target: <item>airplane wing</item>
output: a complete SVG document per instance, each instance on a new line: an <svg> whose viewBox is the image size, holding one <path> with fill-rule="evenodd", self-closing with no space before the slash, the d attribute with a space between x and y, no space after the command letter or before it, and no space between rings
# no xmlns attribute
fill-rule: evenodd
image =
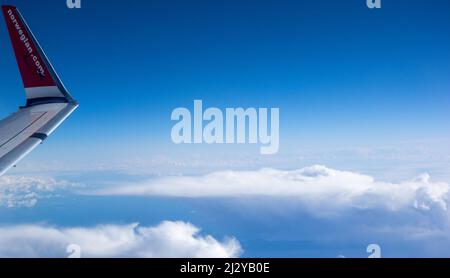
<svg viewBox="0 0 450 278"><path fill-rule="evenodd" d="M2 9L24 86L27 103L15 113L0 122L0 177L47 138L78 106L77 102L72 98L64 86L23 18L17 8L13 6L2 6Z"/></svg>

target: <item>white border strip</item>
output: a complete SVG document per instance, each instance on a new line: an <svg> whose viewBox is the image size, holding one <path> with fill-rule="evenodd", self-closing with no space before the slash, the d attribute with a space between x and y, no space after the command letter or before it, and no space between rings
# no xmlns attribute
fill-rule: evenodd
<svg viewBox="0 0 450 278"><path fill-rule="evenodd" d="M65 97L63 93L61 92L57 86L48 86L46 87L35 87L25 88L26 94L27 99L32 99L50 97Z"/></svg>

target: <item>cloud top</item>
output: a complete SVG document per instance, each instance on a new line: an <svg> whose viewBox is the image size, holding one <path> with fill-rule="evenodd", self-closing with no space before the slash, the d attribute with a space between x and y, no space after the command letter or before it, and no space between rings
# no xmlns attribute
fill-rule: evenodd
<svg viewBox="0 0 450 278"><path fill-rule="evenodd" d="M82 257L99 257L103 258L116 257L150 258L155 257L174 258L178 257L199 258L211 258L215 257L224 258L237 257L242 253L242 249L238 241L233 238L228 238L220 242L210 235L200 236L200 229L190 223L166 221L156 226L144 227L138 224L120 225L104 225L91 228L60 228L38 225L31 225L0 227L0 257L66 257L70 255L66 252L69 245L79 245Z"/></svg>
<svg viewBox="0 0 450 278"><path fill-rule="evenodd" d="M446 211L448 206L448 200L450 187L447 183L439 182L433 182L428 174L424 174L414 179L400 182L389 182L377 181L373 177L353 172L330 169L324 166L317 165L300 169L286 171L267 168L255 171L221 171L199 176L159 177L135 184L125 184L98 190L94 194L103 195L158 196L193 198L234 198L258 196L280 198L290 198L311 209L331 210L351 208L364 209L385 209L393 211L407 208L411 208L424 211L435 209Z"/></svg>
<svg viewBox="0 0 450 278"><path fill-rule="evenodd" d="M5 206L10 208L19 207L34 207L39 199L52 194L55 190L66 188L69 184L64 181L60 181L47 177L33 177L11 176L0 176L0 206Z"/></svg>

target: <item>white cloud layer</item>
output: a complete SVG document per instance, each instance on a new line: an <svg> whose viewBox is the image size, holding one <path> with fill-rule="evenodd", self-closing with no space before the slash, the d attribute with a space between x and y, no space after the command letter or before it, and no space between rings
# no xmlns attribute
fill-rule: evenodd
<svg viewBox="0 0 450 278"><path fill-rule="evenodd" d="M35 205L40 198L50 195L58 189L65 188L69 184L64 181L58 181L52 178L46 177L33 177L11 176L0 176L0 206L5 206L10 208L17 207L31 207Z"/></svg>
<svg viewBox="0 0 450 278"><path fill-rule="evenodd" d="M290 198L309 209L318 213L340 209L352 208L363 209L377 209L381 208L393 211L408 208L424 211L435 209L446 211L448 206L450 188L449 184L441 182L433 182L428 174L424 174L414 179L400 182L388 182L378 181L370 176L352 172L335 170L322 166L315 166L289 171L270 169L263 169L256 171L224 171L198 176L159 177L141 183L120 185L96 191L94 194L101 195L159 196L198 198L222 197L231 198L258 196L285 198Z"/></svg>
<svg viewBox="0 0 450 278"><path fill-rule="evenodd" d="M156 226L150 227L142 227L137 224L123 225L108 225L89 228L58 228L39 225L32 225L0 227L0 257L28 257L66 257L70 255L66 252L69 245L76 244L81 248L81 257L133 257L137 258L168 257L208 258L213 257L227 258L240 256L242 250L238 241L231 237L221 242L209 235L203 236L199 234L200 229L188 223L166 221Z"/></svg>

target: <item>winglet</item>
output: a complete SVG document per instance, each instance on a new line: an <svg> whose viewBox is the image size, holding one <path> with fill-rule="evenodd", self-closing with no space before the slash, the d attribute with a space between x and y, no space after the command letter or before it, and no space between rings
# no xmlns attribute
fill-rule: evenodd
<svg viewBox="0 0 450 278"><path fill-rule="evenodd" d="M27 101L27 106L49 103L61 102L72 103L76 102L69 94L54 70L42 49L17 8L13 6L6 5L1 7L4 15L19 69L21 74L26 93Z"/></svg>

